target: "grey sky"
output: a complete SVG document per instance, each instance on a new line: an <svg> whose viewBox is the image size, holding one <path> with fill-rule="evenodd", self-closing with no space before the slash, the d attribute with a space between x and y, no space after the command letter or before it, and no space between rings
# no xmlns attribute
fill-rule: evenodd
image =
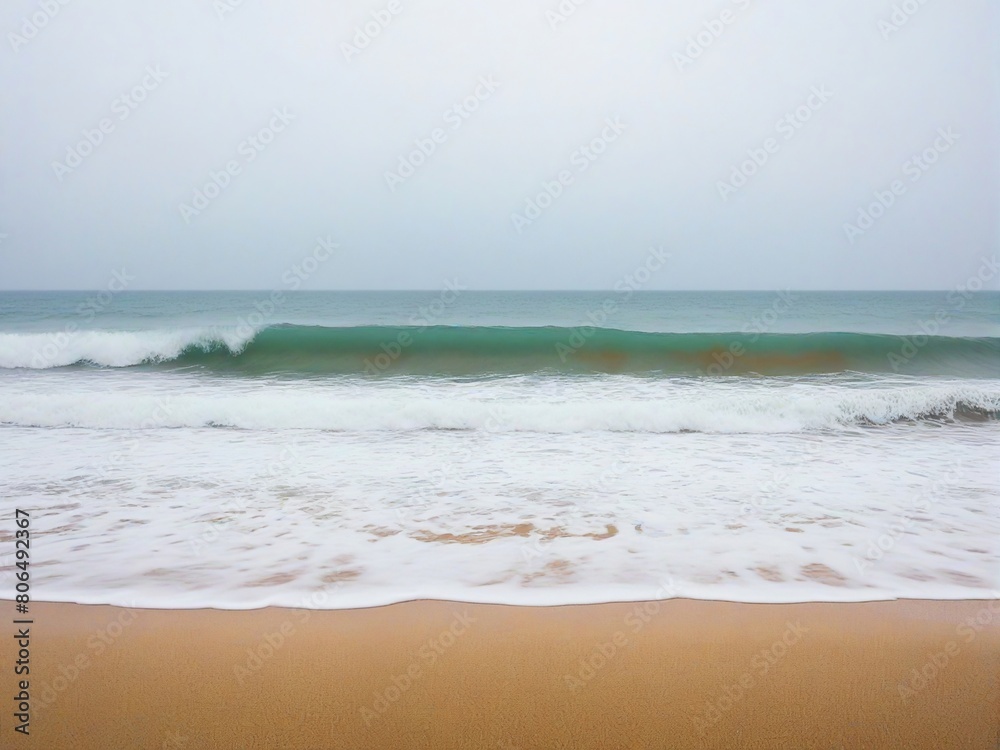
<svg viewBox="0 0 1000 750"><path fill-rule="evenodd" d="M136 279L134 288L270 288L324 236L340 243L340 253L309 278L304 288L440 288L447 278L484 289L609 288L659 244L673 256L651 289L949 288L969 277L1000 246L1000 9L994 0L842 0L818 2L595 0L508 0L480 3L434 0L350 0L340 3L188 0L154 3L67 0L7 0L0 11L0 288L95 288L124 266ZM345 47L374 13L389 23L357 53ZM100 144L77 162L69 152L105 121ZM194 196L214 174L225 186L199 210ZM527 201L545 191L559 194L528 224ZM432 153L409 174L404 165L419 138ZM878 200L892 204L868 225L858 212ZM246 140L274 125L269 144ZM753 156L744 184L732 173ZM138 86L137 103L118 98ZM928 149L929 164L910 161ZM231 161L239 172L220 178Z"/></svg>

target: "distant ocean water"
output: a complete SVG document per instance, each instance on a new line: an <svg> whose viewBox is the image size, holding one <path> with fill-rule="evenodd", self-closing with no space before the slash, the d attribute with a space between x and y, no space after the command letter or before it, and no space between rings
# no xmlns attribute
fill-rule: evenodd
<svg viewBox="0 0 1000 750"><path fill-rule="evenodd" d="M172 607L289 605L322 608L354 607L422 597L527 604L554 604L680 596L756 601L995 597L1000 589L1000 295L995 292L845 293L471 292L452 285L439 292L0 293L0 466L5 518L17 507L33 509L33 592L41 599ZM12 587L13 528L0 530L0 562Z"/></svg>

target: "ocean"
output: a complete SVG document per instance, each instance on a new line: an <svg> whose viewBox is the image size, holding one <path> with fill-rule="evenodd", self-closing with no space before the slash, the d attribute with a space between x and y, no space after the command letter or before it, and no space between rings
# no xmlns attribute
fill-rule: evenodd
<svg viewBox="0 0 1000 750"><path fill-rule="evenodd" d="M266 605L350 608L421 598L534 605L682 597L757 602L970 599L1000 596L1000 293L959 289L948 292L650 292L625 286L605 292L475 292L452 283L429 292L0 292L0 481L5 528L0 528L1 584L13 592L14 508L32 512L32 598L149 607L251 608Z"/></svg>

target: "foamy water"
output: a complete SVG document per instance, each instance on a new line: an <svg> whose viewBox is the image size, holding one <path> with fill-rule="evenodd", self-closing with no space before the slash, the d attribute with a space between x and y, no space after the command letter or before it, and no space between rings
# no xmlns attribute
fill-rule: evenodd
<svg viewBox="0 0 1000 750"><path fill-rule="evenodd" d="M1000 387L968 380L927 384L902 379L844 376L839 381L598 379L386 380L367 385L350 379L260 383L151 373L138 377L91 370L66 379L5 373L0 395L6 504L33 507L35 595L53 600L242 608L272 604L347 608L422 597L522 604L565 603L673 596L751 601L860 600L900 597L970 598L1000 590L997 452L1000 424L956 417L956 404L986 410L1000 407ZM12 540L4 536L1 555L11 555Z"/></svg>

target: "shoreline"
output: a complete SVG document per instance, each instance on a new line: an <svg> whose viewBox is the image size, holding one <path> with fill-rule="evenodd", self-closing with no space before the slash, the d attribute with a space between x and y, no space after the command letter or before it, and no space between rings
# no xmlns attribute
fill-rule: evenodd
<svg viewBox="0 0 1000 750"><path fill-rule="evenodd" d="M39 746L159 748L503 748L507 750L548 747L819 748L996 748L1000 737L1000 600L903 600L857 603L754 604L674 599L621 603L525 607L422 600L353 610L162 610L41 602L31 604L30 730ZM17 657L17 641L0 637L0 654L8 665ZM6 669L0 687L17 692L13 670Z"/></svg>
<svg viewBox="0 0 1000 750"><path fill-rule="evenodd" d="M474 586L439 595L421 594L405 597L391 594L380 597L345 593L339 581L289 599L292 603L267 601L233 605L215 605L198 600L162 605L157 603L137 605L122 597L116 602L93 601L62 596L44 600L46 605L68 605L86 607L108 606L147 611L194 611L249 612L267 609L325 611L361 611L395 606L438 602L460 605L510 607L525 609L548 609L570 607L594 607L649 602L679 601L758 606L817 605L848 605L905 602L960 602L994 601L993 597L969 597L968 593L976 591L995 594L1000 601L1000 588L963 588L963 594L937 589L931 594L921 596L906 592L898 595L874 594L866 598L857 598L853 590L828 585L811 588L812 593L821 588L826 595L822 598L807 598L808 592L803 588L796 589L796 583L780 584L780 587L798 591L802 598L777 599L773 597L731 597L693 594L688 588L678 592L672 582L663 582L657 587L650 585L624 589L620 595L584 597L575 593L557 596L555 590L568 587L528 587L518 600L512 600L503 596L510 591L478 597L464 595L479 588ZM725 588L716 583L702 586L702 591ZM11 601L0 597L0 606ZM326 606L333 601L338 602L336 607Z"/></svg>

